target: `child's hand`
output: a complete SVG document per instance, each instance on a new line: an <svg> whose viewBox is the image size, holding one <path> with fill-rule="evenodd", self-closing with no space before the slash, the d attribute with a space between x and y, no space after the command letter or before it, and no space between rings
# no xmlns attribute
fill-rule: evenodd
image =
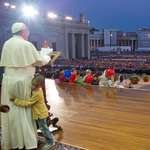
<svg viewBox="0 0 150 150"><path fill-rule="evenodd" d="M10 101L13 101L17 98L15 96L11 96L10 99Z"/></svg>

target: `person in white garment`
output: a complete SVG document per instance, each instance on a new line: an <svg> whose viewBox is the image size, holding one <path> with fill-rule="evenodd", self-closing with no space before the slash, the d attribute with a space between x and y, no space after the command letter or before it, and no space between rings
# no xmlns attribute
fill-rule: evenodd
<svg viewBox="0 0 150 150"><path fill-rule="evenodd" d="M37 134L37 128L35 120L32 119L31 107L19 107L15 105L9 101L9 93L11 94L10 90L13 85L19 81L21 86L16 87L13 91L16 97L27 100L30 98L31 90L30 84L33 77L35 73L35 66L42 66L47 64L51 60L52 52L47 54L45 57L39 54L33 44L27 41L29 33L28 27L23 23L18 22L12 25L12 31L13 37L6 41L3 46L0 65L1 66L5 67L4 72L2 83L1 99L1 103L10 106L10 112L6 114L1 114L2 134L2 144L4 148L11 148L15 149L17 148L21 149L25 147L27 149L32 149L37 148L37 143L38 139Z"/></svg>
<svg viewBox="0 0 150 150"><path fill-rule="evenodd" d="M109 78L108 74L108 70L107 69L103 72L105 73L97 78L101 81L99 81L99 86L103 86L108 87L108 82Z"/></svg>

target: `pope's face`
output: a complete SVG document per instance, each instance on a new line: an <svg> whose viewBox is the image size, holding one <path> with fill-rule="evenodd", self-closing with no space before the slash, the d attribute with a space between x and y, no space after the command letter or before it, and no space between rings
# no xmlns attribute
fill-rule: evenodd
<svg viewBox="0 0 150 150"><path fill-rule="evenodd" d="M27 41L27 39L28 41L29 31L27 26L26 25L24 30L22 30L22 34L21 32L23 39Z"/></svg>

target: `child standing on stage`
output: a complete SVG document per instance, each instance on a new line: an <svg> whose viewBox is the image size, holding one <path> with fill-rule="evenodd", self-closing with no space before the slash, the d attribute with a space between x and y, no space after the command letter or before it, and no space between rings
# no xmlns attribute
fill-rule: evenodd
<svg viewBox="0 0 150 150"><path fill-rule="evenodd" d="M44 84L45 80L44 76L40 74L37 74L32 80L31 84L32 94L31 93L32 97L29 100L25 101L26 100L21 100L13 96L10 97L10 101L14 102L15 105L22 106L31 106L32 104L32 111L33 119L37 120L39 127L42 133L46 139L46 144L41 148L44 149L48 149L54 146L55 144L54 140L53 142L53 137L51 132L50 132L48 127L46 123L46 122L48 115L48 110L45 104L44 99L42 88Z"/></svg>
<svg viewBox="0 0 150 150"><path fill-rule="evenodd" d="M109 78L108 74L108 70L107 69L103 72L105 73L99 77L98 76L99 82L99 86L104 86L108 87L108 82Z"/></svg>
<svg viewBox="0 0 150 150"><path fill-rule="evenodd" d="M75 82L79 79L78 78L77 72L75 68L73 68L72 71L72 73L69 78L69 83L77 83Z"/></svg>
<svg viewBox="0 0 150 150"><path fill-rule="evenodd" d="M69 82L68 78L67 80L64 74L65 70L64 72L64 69L60 69L59 82Z"/></svg>
<svg viewBox="0 0 150 150"><path fill-rule="evenodd" d="M119 87L123 88L126 88L127 87L127 83L123 81L124 79L124 77L125 76L121 75L120 74L119 79L121 81L117 82L117 87L121 88Z"/></svg>
<svg viewBox="0 0 150 150"><path fill-rule="evenodd" d="M116 79L115 75L111 75L110 78L109 82L108 80L109 87L116 87Z"/></svg>
<svg viewBox="0 0 150 150"><path fill-rule="evenodd" d="M92 70L88 69L86 70L86 74L83 78L83 79L81 83L83 85L87 84L91 84L92 83L88 83L86 80L87 75L91 75L91 71Z"/></svg>

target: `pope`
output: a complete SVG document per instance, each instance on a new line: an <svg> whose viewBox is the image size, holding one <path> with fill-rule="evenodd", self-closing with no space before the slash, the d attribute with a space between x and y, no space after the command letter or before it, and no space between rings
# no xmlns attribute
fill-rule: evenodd
<svg viewBox="0 0 150 150"><path fill-rule="evenodd" d="M13 95L21 99L29 100L31 92L30 82L35 73L35 66L39 67L45 65L51 60L52 52L49 53L44 57L39 54L33 44L27 41L29 34L29 29L24 23L18 22L12 25L12 31L13 37L8 40L4 43L2 51L1 58L0 66L5 67L4 76L3 75L1 98L1 103L10 106L10 112L6 114L1 114L2 134L2 141L4 149L11 148L15 149L17 148L21 149L25 147L27 149L32 149L37 148L37 131L36 122L32 118L31 107L26 107L16 106L12 103L10 103L9 98L9 94L14 93ZM18 82L20 82L19 86L17 86L13 89L10 88Z"/></svg>

